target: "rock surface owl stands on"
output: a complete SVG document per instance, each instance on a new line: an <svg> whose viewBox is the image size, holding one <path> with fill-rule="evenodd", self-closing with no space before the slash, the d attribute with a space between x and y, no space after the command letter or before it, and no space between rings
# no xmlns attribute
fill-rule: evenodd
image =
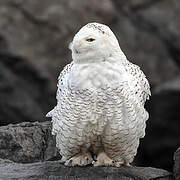
<svg viewBox="0 0 180 180"><path fill-rule="evenodd" d="M143 105L150 95L150 89L149 84L144 74L137 65L135 65L128 61L121 49L115 36L108 26L97 23L89 23L80 29L74 38L70 46L73 61L64 68L59 77L57 96L57 104L55 108L46 115L52 118L52 134L56 136L56 145L61 155L63 160L67 166L82 166L93 163L96 166L120 166L121 164L128 165L132 162L137 150L139 143L139 139L145 136L146 121L149 116Z"/></svg>

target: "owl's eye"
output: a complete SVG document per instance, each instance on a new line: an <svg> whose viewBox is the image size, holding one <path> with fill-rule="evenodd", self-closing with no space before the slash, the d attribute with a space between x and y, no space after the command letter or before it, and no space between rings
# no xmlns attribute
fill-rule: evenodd
<svg viewBox="0 0 180 180"><path fill-rule="evenodd" d="M96 39L91 38L87 38L89 39L86 39L86 41L91 42L95 40Z"/></svg>

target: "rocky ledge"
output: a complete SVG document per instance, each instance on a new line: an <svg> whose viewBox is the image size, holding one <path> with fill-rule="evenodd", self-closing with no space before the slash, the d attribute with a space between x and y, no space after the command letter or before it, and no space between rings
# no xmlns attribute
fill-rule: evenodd
<svg viewBox="0 0 180 180"><path fill-rule="evenodd" d="M40 180L52 180L56 179L61 180L113 180L167 180L173 180L172 174L165 170L148 167L120 167L122 168L106 167L66 167L59 162L61 161L50 161L33 163L25 164L15 163L8 160L0 160L0 178L4 179L33 180L37 179Z"/></svg>
<svg viewBox="0 0 180 180"><path fill-rule="evenodd" d="M51 125L49 121L45 122L26 122L18 124L12 124L5 126L0 127L0 179L43 179L54 179L73 180L77 179L79 180L83 180L87 179L92 180L96 179L101 180L116 180L120 179L125 180L154 180L152 179L161 180L172 180L174 177L178 180L179 178L179 169L180 159L179 157L180 147L176 152L174 156L175 163L174 168L174 176L173 178L173 174L165 170L155 168L147 167L122 167L118 168L110 167L98 167L96 168L91 166L85 167L65 167L60 161L60 157L55 146L55 141L51 133Z"/></svg>
<svg viewBox="0 0 180 180"><path fill-rule="evenodd" d="M22 122L24 123L16 124L12 124L5 126L0 127L0 158L4 159L8 159L13 161L16 162L29 163L41 161L55 159L53 158L58 159L58 155L57 150L55 146L55 142L54 138L51 134L51 127L50 122L42 122L44 123L37 122L31 123L33 122Z"/></svg>

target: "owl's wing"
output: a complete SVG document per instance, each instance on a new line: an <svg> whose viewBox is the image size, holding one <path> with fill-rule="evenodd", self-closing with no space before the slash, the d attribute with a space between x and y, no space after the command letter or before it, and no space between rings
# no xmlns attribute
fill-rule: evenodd
<svg viewBox="0 0 180 180"><path fill-rule="evenodd" d="M145 102L145 101L150 98L148 97L151 95L149 82L148 81L146 78L145 74L143 72L140 68L140 67L130 62L128 62L125 66L125 68L128 74L130 74L131 78L131 81L129 82L130 86L134 91L136 97L140 102L140 104L141 102L143 106Z"/></svg>
<svg viewBox="0 0 180 180"><path fill-rule="evenodd" d="M58 104L61 98L62 94L67 87L67 82L68 74L70 73L74 63L72 61L69 65L68 63L61 72L58 78L58 82L57 87L58 87L56 95L57 103ZM53 113L55 113L56 106L55 108L51 110L51 111L47 113L46 117L52 117Z"/></svg>
<svg viewBox="0 0 180 180"><path fill-rule="evenodd" d="M150 86L146 77L142 71L141 71L140 67L130 62L128 62L125 67L127 72L128 73L130 78L129 77L128 88L129 94L131 94L129 97L129 103L132 108L134 108L136 116L136 125L138 133L138 137L140 138L144 137L145 133L146 121L148 120L149 116L148 112L145 110L144 105L146 100L150 98L149 97L151 94L150 90Z"/></svg>
<svg viewBox="0 0 180 180"><path fill-rule="evenodd" d="M58 82L57 86L58 88L56 96L57 101L58 103L61 95L62 95L64 88L67 88L67 81L68 75L71 71L74 64L72 61L71 63L65 66L63 70L60 74L58 78Z"/></svg>

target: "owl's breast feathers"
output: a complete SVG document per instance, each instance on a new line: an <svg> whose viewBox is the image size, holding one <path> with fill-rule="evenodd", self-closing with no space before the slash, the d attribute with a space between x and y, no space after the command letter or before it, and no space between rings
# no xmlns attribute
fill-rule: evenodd
<svg viewBox="0 0 180 180"><path fill-rule="evenodd" d="M98 63L76 64L70 63L72 64L67 65L63 71L61 73L59 77L59 81L58 85L59 89L60 90L64 88L69 88L77 90L89 90L96 91L101 88L107 87L112 88L117 88L123 84L126 84L127 88L128 88L134 93L132 93L135 99L136 98L138 102L144 105L144 104L147 98L148 100L150 95L151 95L150 91L150 87L145 75L137 65L133 64L128 61L127 60L125 64L117 63L104 62ZM58 94L60 93L58 90Z"/></svg>
<svg viewBox="0 0 180 180"><path fill-rule="evenodd" d="M144 137L145 133L146 121L149 117L148 114L144 108L144 104L150 93L149 85L144 75L138 66L129 63L121 65L107 64L88 64L80 65L72 63L64 68L59 77L57 96L57 104L55 108L47 114L48 117L52 117L52 134L56 135L57 145L60 150L61 155L68 158L72 155L71 149L76 148L84 144L85 143L87 145L97 141L92 138L100 135L105 138L104 143L110 143L112 138L116 138L113 141L118 145L117 150L121 147L135 149L134 146L138 147L139 138ZM74 154L77 151L72 150Z"/></svg>
<svg viewBox="0 0 180 180"><path fill-rule="evenodd" d="M137 65L133 64L128 61L127 60L125 64L121 64L117 63L117 64L106 62L97 63L77 64L71 63L65 66L58 79L58 88L56 97L58 103L66 98L66 93L69 91L74 91L72 92L80 91L93 93L97 97L97 93L103 89L109 88L112 90L122 88L128 92L130 99L134 99L139 105L144 106L146 99L149 99L150 94L150 87L145 75L144 74ZM53 110L48 113L48 116L52 116ZM119 94L122 96L124 94Z"/></svg>
<svg viewBox="0 0 180 180"><path fill-rule="evenodd" d="M144 105L145 101L150 98L148 97L151 95L149 82L148 81L146 78L145 74L143 72L140 68L140 67L136 65L129 62L128 61L125 67L126 70L130 75L132 79L131 79L129 87L130 86L134 92L136 97L141 104Z"/></svg>
<svg viewBox="0 0 180 180"><path fill-rule="evenodd" d="M95 64L94 63L88 64L73 64L75 63L68 64L60 74L59 78L57 94L57 106L51 111L46 115L49 117L55 116L62 116L64 111L67 117L70 111L77 113L76 110L79 110L74 106L81 106L80 103L82 103L82 108L87 109L85 114L89 114L91 120L96 122L92 116L96 116L94 112L99 110L99 114L103 114L108 116L108 112L113 110L118 111L117 107L117 103L123 103L126 101L130 103L132 107L137 110L136 112L141 119L148 120L148 114L144 109L144 105L145 101L149 98L150 92L149 84L144 74L137 65L135 65L127 61L127 63L125 64L101 63ZM92 107L92 105L97 104L101 102L99 107ZM86 100L87 105L83 106ZM69 102L72 105L68 105ZM59 113L60 108L61 113ZM107 110L105 113L105 109ZM57 115L57 111L59 114Z"/></svg>

